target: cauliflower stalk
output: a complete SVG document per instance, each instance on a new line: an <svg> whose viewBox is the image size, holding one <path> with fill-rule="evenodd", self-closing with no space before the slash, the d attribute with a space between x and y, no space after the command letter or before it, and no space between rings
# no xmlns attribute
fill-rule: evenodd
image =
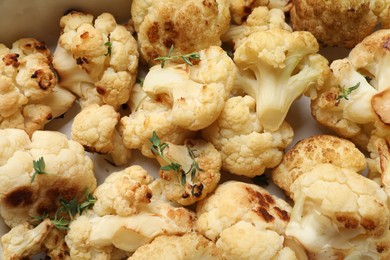
<svg viewBox="0 0 390 260"><path fill-rule="evenodd" d="M278 129L284 120L292 102L303 94L308 92L313 88L320 88L329 71L326 59L317 53L319 47L317 42L313 35L307 32L291 32L281 29L276 28L263 31L258 31L251 34L246 38L241 41L234 54L234 60L240 70L234 88L255 98L256 102L256 112L262 126L268 131L274 131Z"/></svg>

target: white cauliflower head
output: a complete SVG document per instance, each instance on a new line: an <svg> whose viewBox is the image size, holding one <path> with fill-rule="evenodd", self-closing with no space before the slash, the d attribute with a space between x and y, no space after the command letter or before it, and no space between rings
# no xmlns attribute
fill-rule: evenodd
<svg viewBox="0 0 390 260"><path fill-rule="evenodd" d="M120 132L122 136L124 146L129 149L139 149L143 155L150 158L154 157L150 149L150 144L148 139L152 137L153 132L157 133L161 140L170 142L176 144L183 144L185 140L194 136L195 132L184 129L171 123L171 107L163 101L159 100L154 100L148 97L138 84L133 89L133 93L130 99L130 105L132 112L129 116L122 117L120 121Z"/></svg>
<svg viewBox="0 0 390 260"><path fill-rule="evenodd" d="M207 0L203 1L185 0L174 0L154 1L132 0L131 14L135 29L138 34L138 39L142 56L146 62L153 64L157 63L154 59L160 56L165 56L168 52L172 45L178 53L189 53L203 49L212 46L221 46L220 36L227 31L230 23L229 4L227 0Z"/></svg>
<svg viewBox="0 0 390 260"><path fill-rule="evenodd" d="M289 124L284 122L278 130L271 132L266 132L261 125L255 111L256 105L255 99L249 96L239 97L239 96L228 99L222 112L217 121L207 128L202 130L202 134L204 138L212 143L221 154L222 158L222 168L234 174L252 177L263 174L266 168L272 168L277 166L283 158L283 150L292 142L293 136L293 131Z"/></svg>
<svg viewBox="0 0 390 260"><path fill-rule="evenodd" d="M339 167L346 168L358 172L363 171L366 167L366 163L364 154L360 152L352 142L335 136L327 135L319 135L306 138L300 141L285 154L282 161L272 172L272 178L275 184L285 191L290 197L294 192L291 186L298 177L307 172L308 172L318 164L329 163Z"/></svg>
<svg viewBox="0 0 390 260"><path fill-rule="evenodd" d="M285 250L290 250L284 248L285 239L284 234L289 218L291 207L284 201L270 194L264 189L255 185L233 181L229 181L218 186L213 195L198 203L196 227L199 232L215 242L224 259L274 259Z"/></svg>
<svg viewBox="0 0 390 260"><path fill-rule="evenodd" d="M358 174L352 170L326 163L317 165L297 178L292 185L291 189L295 191L293 196L294 206L291 215L291 219L286 230L286 235L296 238L307 250L316 254L322 254L327 251L333 256L344 257L362 251L367 253L371 243L370 239L376 239L386 234L389 228L389 210L387 206L388 197L378 184ZM374 248L372 254L379 256L381 252L379 247Z"/></svg>
<svg viewBox="0 0 390 260"><path fill-rule="evenodd" d="M234 60L239 69L238 76L234 87L238 92L242 92L251 96L256 99L256 112L261 125L268 131L275 131L281 126L293 101L300 97L301 95L310 93L312 89L321 88L330 71L326 59L317 53L319 48L318 44L313 35L307 32L301 31L292 32L278 28L272 28L268 30L260 30L251 34L239 43L234 54Z"/></svg>
<svg viewBox="0 0 390 260"><path fill-rule="evenodd" d="M177 202L182 205L189 205L205 198L210 193L214 191L220 179L221 157L220 153L215 149L213 145L202 140L186 140L184 145L177 145L167 142L162 142L155 133L151 139L151 148L161 166L160 171L161 183L165 194L168 200Z"/></svg>
<svg viewBox="0 0 390 260"><path fill-rule="evenodd" d="M93 191L96 186L96 182L92 160L86 154L82 146L76 142L67 139L65 135L58 132L46 131L36 131L32 136L31 140L23 130L13 129L0 130L0 142L6 146L0 150L0 179L2 183L0 190L0 213L7 225L12 227L25 222L30 222L34 220L33 217L42 216L46 214L52 216L56 211L59 205L59 199L62 198L68 200L74 199L81 200L85 195L86 190Z"/></svg>
<svg viewBox="0 0 390 260"><path fill-rule="evenodd" d="M172 110L171 117L167 118L173 124L189 130L199 130L209 125L217 119L232 88L236 75L236 67L231 59L222 48L216 46L212 46L199 52L200 60L195 64L191 66L187 64L169 64L164 67L157 65L151 68L145 78L143 85L143 89L149 97L155 100L164 99L170 106Z"/></svg>
<svg viewBox="0 0 390 260"><path fill-rule="evenodd" d="M94 20L92 15L79 12L71 12L61 18L60 25L62 29L62 33L59 39L53 59L53 64L60 77L59 84L64 87L70 90L81 98L81 105L84 106L92 103L103 104L108 104L118 109L120 105L126 103L129 98L132 86L134 85L138 67L138 53L136 41L129 31L123 26L117 24L113 16L108 13L103 13Z"/></svg>
<svg viewBox="0 0 390 260"><path fill-rule="evenodd" d="M127 259L130 260L165 259L176 260L182 260L186 259L197 260L211 260L222 259L214 243L210 241L203 236L195 232L190 232L180 236L175 235L171 236L160 236L155 239L149 244L142 246L136 250L132 256Z"/></svg>
<svg viewBox="0 0 390 260"><path fill-rule="evenodd" d="M75 97L69 92L57 86L57 79L55 74L51 67L51 55L49 50L43 42L30 38L23 38L13 43L12 50L1 44L0 45L0 128L18 128L27 131L30 135L35 131L42 128L52 119L59 116L67 111L75 101ZM58 92L61 92L61 99L58 99Z"/></svg>
<svg viewBox="0 0 390 260"><path fill-rule="evenodd" d="M112 157L115 165L122 165L128 162L131 157L131 151L125 148L123 144L122 138L116 128L120 118L120 114L110 105L104 105L100 106L97 104L91 104L86 107L79 113L75 117L72 123L72 131L71 129L72 139L82 144L85 149L90 152L96 152L102 154L110 154Z"/></svg>

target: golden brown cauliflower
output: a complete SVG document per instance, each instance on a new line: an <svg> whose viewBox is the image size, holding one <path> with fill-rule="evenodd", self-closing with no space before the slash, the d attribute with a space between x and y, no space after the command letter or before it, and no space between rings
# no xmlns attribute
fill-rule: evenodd
<svg viewBox="0 0 390 260"><path fill-rule="evenodd" d="M84 198L86 190L92 192L96 186L96 182L92 160L88 157L80 144L67 138L64 134L52 131L35 131L30 140L24 130L14 129L0 130L0 141L1 145L0 154L0 179L2 184L0 188L0 213L7 225L13 227L21 223L34 221L34 217L46 215L53 216L59 205L59 198L67 200L76 199L80 200Z"/></svg>
<svg viewBox="0 0 390 260"><path fill-rule="evenodd" d="M172 0L156 1L134 0L132 3L131 12L135 29L138 34L138 39L142 55L145 61L151 64L156 64L155 58L166 55L171 47L174 46L175 52L183 54L201 50L213 45L217 46L221 45L220 37L228 28L230 23L229 4L228 0L206 0L202 1L186 0Z"/></svg>
<svg viewBox="0 0 390 260"><path fill-rule="evenodd" d="M253 13L254 9L260 6L264 7L268 9L278 9L284 12L288 12L291 8L290 0L229 0L230 4L230 11L233 21L237 24L241 24L246 21L248 16L249 16Z"/></svg>
<svg viewBox="0 0 390 260"><path fill-rule="evenodd" d="M43 129L44 125L52 119L61 115L67 111L75 101L75 97L68 91L57 86L57 79L55 74L51 67L51 56L50 51L43 42L30 38L23 38L13 43L12 50L1 44L0 46L0 128L18 128L27 131L30 135L36 130Z"/></svg>
<svg viewBox="0 0 390 260"><path fill-rule="evenodd" d="M207 239L201 235L194 232L190 232L180 236L160 236L155 239L149 244L143 246L137 249L132 256L127 259L130 260L165 259L176 260L184 260L188 259L195 260L213 260L222 259L214 243Z"/></svg>
<svg viewBox="0 0 390 260"><path fill-rule="evenodd" d="M352 142L344 139L329 135L320 135L307 138L300 141L284 155L282 162L272 171L272 178L275 184L281 188L290 196L292 196L294 192L291 187L292 183L301 175L308 172L318 164L326 163L330 163L337 166L359 172L363 171L366 167L366 163L364 155L358 150Z"/></svg>
<svg viewBox="0 0 390 260"><path fill-rule="evenodd" d="M270 194L264 189L255 185L234 181L230 181L219 185L213 194L204 200L199 202L196 210L197 214L196 229L202 234L211 240L215 242L224 260L225 259L283 259L282 254L289 259L298 259L295 252L287 245L287 240L284 236L285 229L290 217L291 206L284 201Z"/></svg>
<svg viewBox="0 0 390 260"><path fill-rule="evenodd" d="M92 103L103 104L108 104L118 109L120 105L127 102L130 95L131 89L135 82L138 66L138 53L136 41L129 31L123 26L117 24L113 16L108 13L103 13L95 19L92 15L79 12L71 12L61 18L60 25L62 29L62 33L59 39L53 59L53 64L60 77L59 85L70 90L81 98L81 107Z"/></svg>
<svg viewBox="0 0 390 260"><path fill-rule="evenodd" d="M328 45L344 46L351 48L353 47L367 36L373 32L378 24L381 23L383 28L390 28L390 5L389 1L385 0L372 1L368 0L348 0L344 1L336 0L321 1L315 0L292 0L293 6L291 10L291 20L294 30L305 30L310 32L321 42Z"/></svg>

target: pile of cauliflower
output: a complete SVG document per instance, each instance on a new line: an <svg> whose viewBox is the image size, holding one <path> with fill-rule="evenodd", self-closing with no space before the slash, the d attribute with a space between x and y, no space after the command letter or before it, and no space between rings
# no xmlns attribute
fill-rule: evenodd
<svg viewBox="0 0 390 260"><path fill-rule="evenodd" d="M62 16L58 22L61 32L53 52L39 39L25 38L17 40L10 48L0 44L0 214L10 231L1 237L2 259L29 259L42 252L51 259L232 259L306 260L312 259L390 259L390 82L390 5L389 1L239 0L177 0L155 1L132 0L129 23L120 24L110 12L94 16L86 12L72 11ZM295 128L285 120L292 104L303 95L310 100L309 112L331 133L306 137L293 145ZM63 115L76 104L79 110L71 121L70 135L45 129L51 120L64 120ZM97 181L92 153L116 167L103 181ZM320 53L323 44L349 48L347 57L329 60ZM269 178L286 196L276 196L256 181ZM155 166L150 168L133 163L134 152Z"/></svg>

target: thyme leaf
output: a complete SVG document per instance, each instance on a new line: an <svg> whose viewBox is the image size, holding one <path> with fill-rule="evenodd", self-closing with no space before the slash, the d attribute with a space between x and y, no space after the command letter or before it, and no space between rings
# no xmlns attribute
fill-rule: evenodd
<svg viewBox="0 0 390 260"><path fill-rule="evenodd" d="M172 60L181 59L187 64L190 66L191 66L195 65L191 62L194 60L200 60L200 55L198 52L194 52L187 54L172 55L174 50L174 45L171 45L170 49L167 55L168 56L163 56L155 58L154 60L157 61L161 61L161 68L164 68L166 62Z"/></svg>
<svg viewBox="0 0 390 260"><path fill-rule="evenodd" d="M104 43L104 46L108 47L107 48L107 53L103 54L106 56L111 56L112 50L112 42L110 41L108 41Z"/></svg>
<svg viewBox="0 0 390 260"><path fill-rule="evenodd" d="M340 92L337 98L335 99L339 101L340 100L344 98L345 100L349 100L349 98L348 97L351 92L355 90L360 86L360 82L357 83L357 84L353 86L348 88L340 86L341 85L338 85L339 91Z"/></svg>
<svg viewBox="0 0 390 260"><path fill-rule="evenodd" d="M40 157L37 161L33 160L33 166L34 172L31 178L31 183L34 182L35 179L38 174L48 174L45 171L45 162L43 157Z"/></svg>

